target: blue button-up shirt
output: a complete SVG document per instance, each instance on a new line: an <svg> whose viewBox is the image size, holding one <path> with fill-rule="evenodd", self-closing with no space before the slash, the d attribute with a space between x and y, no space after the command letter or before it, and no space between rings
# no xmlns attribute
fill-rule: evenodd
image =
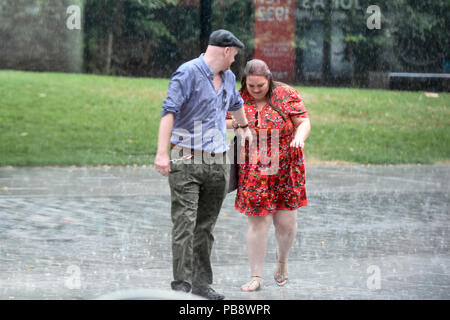
<svg viewBox="0 0 450 320"><path fill-rule="evenodd" d="M218 92L215 88L213 80L214 75L212 70L206 63L202 55L198 58L194 59L181 65L171 77L167 97L164 101L161 116L170 113L174 113L174 125L170 141L173 144L190 149L201 150L209 152L220 153L229 150L226 141L226 125L225 120L227 111L236 111L242 108L243 101L239 93L236 89L236 78L232 71L228 70L221 73L222 79L222 84Z"/></svg>

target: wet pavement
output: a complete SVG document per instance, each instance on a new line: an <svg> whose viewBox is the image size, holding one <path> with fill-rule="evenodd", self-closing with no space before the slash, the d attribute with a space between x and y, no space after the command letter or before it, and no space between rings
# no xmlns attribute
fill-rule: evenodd
<svg viewBox="0 0 450 320"><path fill-rule="evenodd" d="M416 166L311 165L307 167L307 190L310 204L299 211L298 220L299 230L289 258L289 283L284 287L278 287L273 280L276 245L273 226L270 231L262 291L251 293L240 292L239 287L249 280L250 273L248 265L245 242L247 218L233 209L235 192L228 195L215 228L215 242L212 254L215 288L229 299L450 299L450 221L449 216L450 182L450 165ZM195 298L189 294L174 294L169 290L172 277L170 243L171 226L168 182L151 167L94 167L90 168L0 168L0 299L136 299L172 299Z"/></svg>

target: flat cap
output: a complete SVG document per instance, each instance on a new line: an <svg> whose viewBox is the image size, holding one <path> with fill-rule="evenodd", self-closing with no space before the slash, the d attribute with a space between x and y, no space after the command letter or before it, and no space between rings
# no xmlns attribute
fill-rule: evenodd
<svg viewBox="0 0 450 320"><path fill-rule="evenodd" d="M230 32L226 30L222 29L220 29L211 33L209 40L209 45L217 46L222 47L233 47L244 48L244 44L236 37Z"/></svg>

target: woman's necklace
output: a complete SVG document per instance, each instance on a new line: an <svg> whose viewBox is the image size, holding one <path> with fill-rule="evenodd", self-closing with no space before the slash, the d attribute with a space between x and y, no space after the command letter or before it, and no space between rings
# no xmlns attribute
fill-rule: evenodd
<svg viewBox="0 0 450 320"><path fill-rule="evenodd" d="M267 101L265 100L261 100L263 101L255 101L256 107L257 107L257 111L261 111L263 108L267 103Z"/></svg>
<svg viewBox="0 0 450 320"><path fill-rule="evenodd" d="M259 101L255 101L256 108L255 119L255 127L259 127L260 124L261 112L264 107L267 103L267 101L265 100L261 100Z"/></svg>

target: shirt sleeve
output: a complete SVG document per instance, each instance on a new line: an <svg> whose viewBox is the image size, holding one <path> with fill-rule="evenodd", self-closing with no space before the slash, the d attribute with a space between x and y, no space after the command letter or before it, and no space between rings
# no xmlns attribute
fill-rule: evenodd
<svg viewBox="0 0 450 320"><path fill-rule="evenodd" d="M179 113L182 106L186 102L190 95L192 88L192 77L189 76L189 69L182 66L172 75L169 85L167 96L163 103L161 117L165 116L168 113L172 113L176 114Z"/></svg>
<svg viewBox="0 0 450 320"><path fill-rule="evenodd" d="M308 114L302 98L299 92L293 88L288 88L287 90L285 106L285 110L288 115L292 117L295 117L308 118Z"/></svg>
<svg viewBox="0 0 450 320"><path fill-rule="evenodd" d="M230 99L230 104L228 110L229 111L236 111L242 108L243 104L243 100L239 92L236 88L236 79L234 75L231 71L227 71L229 72L233 88L232 93Z"/></svg>
<svg viewBox="0 0 450 320"><path fill-rule="evenodd" d="M242 108L243 104L243 100L241 97L241 96L237 90L235 90L233 94L233 98L230 102L229 111L236 111Z"/></svg>

